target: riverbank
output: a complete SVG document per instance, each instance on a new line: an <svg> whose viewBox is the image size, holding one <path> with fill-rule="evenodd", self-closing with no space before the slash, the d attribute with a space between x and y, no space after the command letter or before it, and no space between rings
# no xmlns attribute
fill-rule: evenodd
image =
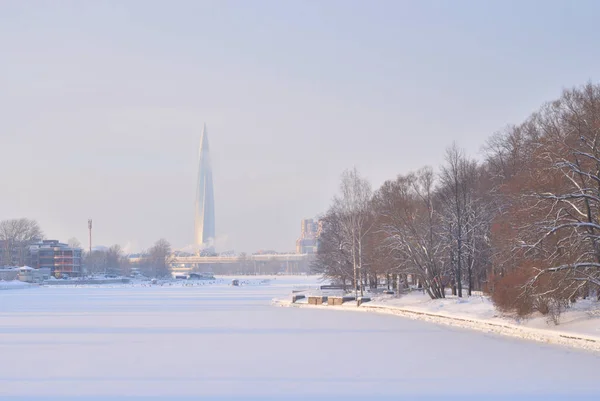
<svg viewBox="0 0 600 401"><path fill-rule="evenodd" d="M474 296L467 298L450 297L442 300L432 300L424 294L416 292L398 297L387 295L373 295L371 302L365 303L358 307L354 301L347 302L342 305L309 305L306 299L292 303L291 299L274 299L274 304L287 307L301 307L348 311L368 312L392 315L439 324L547 343L600 352L600 303L588 300L577 303L563 314L559 325L555 325L542 316L533 316L528 319L520 319L502 314L496 310L491 301L485 296ZM338 296L338 292L332 292L331 296Z"/></svg>

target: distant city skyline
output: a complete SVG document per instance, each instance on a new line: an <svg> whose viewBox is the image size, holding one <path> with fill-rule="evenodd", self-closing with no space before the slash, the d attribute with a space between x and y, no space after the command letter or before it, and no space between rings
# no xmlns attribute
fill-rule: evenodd
<svg viewBox="0 0 600 401"><path fill-rule="evenodd" d="M445 149L454 141L469 154L479 158L488 137L510 124L518 124L545 102L558 98L563 89L599 79L600 54L594 52L600 32L596 19L600 1L419 1L387 0L271 1L112 1L37 1L5 0L0 2L0 170L2 174L0 220L25 217L37 220L47 237L66 241L73 236L87 245L87 219L94 220L94 244L120 244L128 253L149 249L159 238L166 238L176 250L195 247L194 201L197 177L198 137L205 120L209 125L215 206L216 248L251 253L262 248L294 252L300 219L316 217L326 211L337 191L341 172L355 166L376 190L384 181L427 165L437 168L443 163Z"/></svg>

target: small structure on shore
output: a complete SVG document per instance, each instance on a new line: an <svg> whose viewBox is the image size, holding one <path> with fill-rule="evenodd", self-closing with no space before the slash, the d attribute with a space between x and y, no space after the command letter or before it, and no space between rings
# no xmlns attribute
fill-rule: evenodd
<svg viewBox="0 0 600 401"><path fill-rule="evenodd" d="M188 277L187 276L188 280L214 280L215 278L213 274L209 273L190 273Z"/></svg>
<svg viewBox="0 0 600 401"><path fill-rule="evenodd" d="M308 304L315 305L322 305L328 302L328 297L326 296L309 296L308 299Z"/></svg>
<svg viewBox="0 0 600 401"><path fill-rule="evenodd" d="M343 303L356 300L354 296L330 296L328 299L328 305L336 306L337 305L343 305Z"/></svg>
<svg viewBox="0 0 600 401"><path fill-rule="evenodd" d="M18 268L17 267L18 275L18 279L23 282L34 283L39 283L46 280L50 277L50 268L38 268L38 269L27 266L23 266Z"/></svg>

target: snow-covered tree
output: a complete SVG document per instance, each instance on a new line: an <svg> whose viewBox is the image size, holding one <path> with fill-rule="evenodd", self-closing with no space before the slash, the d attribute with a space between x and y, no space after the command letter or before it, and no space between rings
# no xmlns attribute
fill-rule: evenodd
<svg viewBox="0 0 600 401"><path fill-rule="evenodd" d="M339 220L343 240L341 246L343 249L348 250L351 256L353 265L353 285L356 292L364 274L363 268L365 267L363 263L365 261L363 253L366 237L370 232L374 222L374 218L372 204L372 192L370 184L365 178L361 177L356 168L344 171L341 179L339 193L334 199L331 209ZM363 293L363 285L360 286L361 296Z"/></svg>
<svg viewBox="0 0 600 401"><path fill-rule="evenodd" d="M426 291L431 298L444 298L444 274L445 266L443 258L443 241L440 228L440 216L437 211L434 190L434 172L429 168L424 168L415 173L404 176L399 176L396 180L384 183L377 193L375 202L378 212L382 215L380 228L386 235L385 245L393 257L395 270L398 274L411 275L418 278Z"/></svg>

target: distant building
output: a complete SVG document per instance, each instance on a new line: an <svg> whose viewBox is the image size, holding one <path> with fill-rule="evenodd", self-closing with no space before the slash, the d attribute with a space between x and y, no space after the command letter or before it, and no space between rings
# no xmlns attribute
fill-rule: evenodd
<svg viewBox="0 0 600 401"><path fill-rule="evenodd" d="M301 254L311 254L316 253L317 249L317 239L319 228L319 223L313 219L303 219L301 222L301 232L300 237L296 242L296 253Z"/></svg>
<svg viewBox="0 0 600 401"><path fill-rule="evenodd" d="M18 280L25 282L36 283L41 282L50 278L51 272L50 268L33 268L28 266L25 266L17 268L18 272Z"/></svg>
<svg viewBox="0 0 600 401"><path fill-rule="evenodd" d="M26 241L14 241L0 240L0 266L23 266L28 263L29 251L29 246L39 241L40 240Z"/></svg>
<svg viewBox="0 0 600 401"><path fill-rule="evenodd" d="M215 233L215 212L212 170L209 155L209 146L206 125L204 126L200 142L198 169L198 173L196 187L195 214L195 243L200 249L212 247L214 245Z"/></svg>
<svg viewBox="0 0 600 401"><path fill-rule="evenodd" d="M45 240L29 246L29 262L30 266L36 269L41 269L45 268L50 269L51 275L55 276L59 276L67 275L71 277L81 276L82 272L82 249L70 246L55 240Z"/></svg>

